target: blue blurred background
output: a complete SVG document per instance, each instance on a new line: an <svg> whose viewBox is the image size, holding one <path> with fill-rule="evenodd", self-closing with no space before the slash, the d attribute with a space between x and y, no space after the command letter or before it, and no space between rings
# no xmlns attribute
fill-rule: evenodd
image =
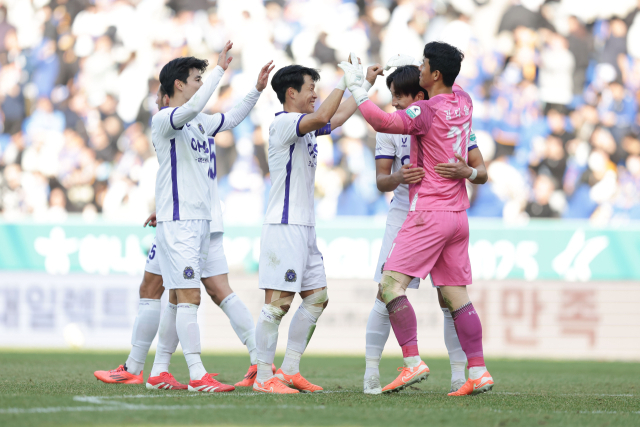
<svg viewBox="0 0 640 427"><path fill-rule="evenodd" d="M232 66L208 106L208 112L228 111L254 85L260 66L273 58L277 68L296 62L321 70L320 96L325 98L342 74L335 65L352 50L358 52L365 64L383 62L400 52L420 58L424 43L441 39L462 48L466 56L458 81L474 98L473 126L491 176L487 186L468 186L472 201L470 216L499 217L517 224L530 218L582 218L602 225L640 218L640 117L637 110L640 91L640 25L637 1L452 0L266 1L254 0L2 0L0 10L0 213L7 221L28 215L37 220L64 221L70 213L81 213L87 221L99 215L113 221L143 220L154 208L154 190L157 162L150 138L150 117L157 111L154 103L160 68L174 56L193 55L214 61L227 38L234 42ZM385 216L390 197L375 189L374 132L357 114L330 136L320 138L316 191L317 217L323 221L346 215ZM234 130L216 137L218 177L227 221L260 223L270 184L266 154L269 124L280 106L269 85L250 117ZM389 93L381 77L371 99L391 111Z"/></svg>

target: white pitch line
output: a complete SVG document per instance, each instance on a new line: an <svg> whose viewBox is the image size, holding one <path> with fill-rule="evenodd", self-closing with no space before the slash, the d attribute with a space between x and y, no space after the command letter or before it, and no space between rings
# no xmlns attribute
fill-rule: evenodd
<svg viewBox="0 0 640 427"><path fill-rule="evenodd" d="M0 409L0 414L19 414L42 413L71 412L93 412L114 411L137 410L151 410L155 411L164 410L181 410L204 409L300 409L325 409L324 405L260 405L218 405L214 404L204 405L155 405L133 404L115 404L117 405L97 406L54 407L30 408L8 408Z"/></svg>

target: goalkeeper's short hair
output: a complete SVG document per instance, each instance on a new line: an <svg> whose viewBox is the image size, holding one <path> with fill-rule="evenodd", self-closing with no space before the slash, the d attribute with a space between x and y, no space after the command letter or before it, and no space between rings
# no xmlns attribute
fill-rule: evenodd
<svg viewBox="0 0 640 427"><path fill-rule="evenodd" d="M409 95L414 98L421 92L424 94L424 99L429 99L427 91L419 85L420 77L420 72L418 67L413 65L399 66L389 75L387 76L386 83L388 88L391 89L391 84L394 83L394 90L397 94L404 95Z"/></svg>

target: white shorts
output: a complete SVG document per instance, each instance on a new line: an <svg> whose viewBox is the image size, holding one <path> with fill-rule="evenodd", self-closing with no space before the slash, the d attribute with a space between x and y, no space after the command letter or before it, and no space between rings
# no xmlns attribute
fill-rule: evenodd
<svg viewBox="0 0 640 427"><path fill-rule="evenodd" d="M283 224L264 224L262 229L259 265L259 288L293 292L299 292L321 288L327 285L322 253L317 249L315 227L299 225Z"/></svg>
<svg viewBox="0 0 640 427"><path fill-rule="evenodd" d="M201 278L205 278L224 274L228 274L229 270L223 246L223 232L210 233L210 243L208 256L204 267L201 274ZM156 239L153 240L146 262L145 271L158 275L162 275L162 272L157 253L158 249L156 243Z"/></svg>
<svg viewBox="0 0 640 427"><path fill-rule="evenodd" d="M210 220L180 220L178 221L167 221L159 222L157 226L155 256L162 267L161 272L165 289L185 289L200 288L200 281L208 255L210 240Z"/></svg>
<svg viewBox="0 0 640 427"><path fill-rule="evenodd" d="M386 224L385 232L374 276L374 281L380 283L385 262L389 254L393 242L401 228L400 226ZM408 288L418 289L420 284L420 278L415 276L408 285Z"/></svg>

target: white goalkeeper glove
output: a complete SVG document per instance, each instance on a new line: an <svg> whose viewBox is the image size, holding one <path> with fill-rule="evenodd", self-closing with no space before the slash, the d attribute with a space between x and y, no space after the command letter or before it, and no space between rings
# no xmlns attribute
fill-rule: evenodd
<svg viewBox="0 0 640 427"><path fill-rule="evenodd" d="M346 85L351 92L358 105L364 102L368 99L367 90L361 86L365 81L363 70L361 64L354 64L344 61L338 65L345 73L344 77Z"/></svg>
<svg viewBox="0 0 640 427"><path fill-rule="evenodd" d="M413 57L408 55L402 55L398 55L390 58L385 65L384 70L389 70L390 68L410 65L421 66L420 62Z"/></svg>

